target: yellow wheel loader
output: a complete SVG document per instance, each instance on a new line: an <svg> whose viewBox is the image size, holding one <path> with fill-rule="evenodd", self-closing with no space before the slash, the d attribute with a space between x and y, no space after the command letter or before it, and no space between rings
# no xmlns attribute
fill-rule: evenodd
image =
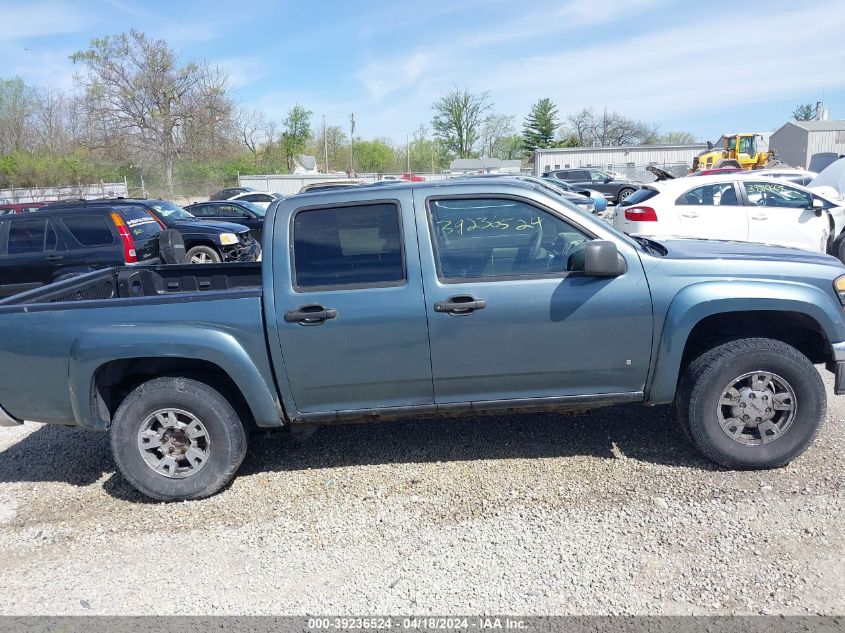
<svg viewBox="0 0 845 633"><path fill-rule="evenodd" d="M766 168L776 158L774 152L768 149L764 150L760 148L762 135L753 133L743 133L723 136L725 143L724 148L715 148L708 141L708 150L702 152L694 158L691 173L712 169L729 168L737 168L748 170Z"/></svg>

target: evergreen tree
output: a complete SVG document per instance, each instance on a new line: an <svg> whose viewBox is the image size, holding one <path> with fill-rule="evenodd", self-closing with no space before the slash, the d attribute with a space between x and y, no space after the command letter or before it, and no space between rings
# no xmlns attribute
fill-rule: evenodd
<svg viewBox="0 0 845 633"><path fill-rule="evenodd" d="M556 132L559 126L557 118L557 108L549 98L543 98L536 102L531 109L523 124L523 146L525 150L532 151L536 148L548 148L553 146Z"/></svg>

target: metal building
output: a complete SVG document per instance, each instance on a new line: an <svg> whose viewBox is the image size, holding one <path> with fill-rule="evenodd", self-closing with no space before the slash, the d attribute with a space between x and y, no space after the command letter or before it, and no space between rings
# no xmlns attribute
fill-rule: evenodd
<svg viewBox="0 0 845 633"><path fill-rule="evenodd" d="M560 169L583 167L593 167L615 171L635 179L649 181L655 179L644 168L650 165L658 166L677 175L684 175L692 163L694 157L707 148L707 144L696 144L648 145L608 147L586 147L539 149L533 153L532 160L533 173L538 176L545 172Z"/></svg>
<svg viewBox="0 0 845 633"><path fill-rule="evenodd" d="M838 154L845 154L845 120L812 120L810 121L791 121L785 124L771 135L769 143L770 149L776 151L779 159L790 166L807 169L813 154L828 152Z"/></svg>

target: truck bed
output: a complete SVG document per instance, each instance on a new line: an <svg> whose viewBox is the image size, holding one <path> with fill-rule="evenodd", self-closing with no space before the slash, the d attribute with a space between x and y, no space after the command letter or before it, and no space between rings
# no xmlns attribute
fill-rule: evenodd
<svg viewBox="0 0 845 633"><path fill-rule="evenodd" d="M261 291L261 263L234 263L230 264L134 266L108 268L64 280L6 298L0 302L0 311L15 307L81 301L106 301L114 299L171 296L175 294L241 290L250 291Z"/></svg>

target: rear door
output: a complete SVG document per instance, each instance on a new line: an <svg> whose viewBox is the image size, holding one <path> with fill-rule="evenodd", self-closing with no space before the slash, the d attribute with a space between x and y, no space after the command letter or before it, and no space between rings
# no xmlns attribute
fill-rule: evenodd
<svg viewBox="0 0 845 633"><path fill-rule="evenodd" d="M62 269L66 253L65 245L50 218L43 217L39 218L16 214L3 222L0 246L0 296L8 296L38 287L52 282Z"/></svg>
<svg viewBox="0 0 845 633"><path fill-rule="evenodd" d="M416 190L415 199L431 345L432 370L437 403L635 393L643 390L650 357L652 314L650 294L637 253L632 246L619 241L620 251L627 262L627 273L615 278L591 278L578 271L585 244L597 236L579 223L578 212L551 205L543 195L532 198L474 195L424 198L424 191Z"/></svg>
<svg viewBox="0 0 845 633"><path fill-rule="evenodd" d="M705 239L745 241L749 240L749 221L746 207L742 205L737 185L733 180L693 187L681 194L675 201L675 210L677 214L682 236Z"/></svg>
<svg viewBox="0 0 845 633"><path fill-rule="evenodd" d="M830 231L829 215L823 211L819 217L812 206L813 196L808 192L777 182L761 180L762 181L743 181L742 185L749 215L749 241L780 245L814 251L825 252Z"/></svg>
<svg viewBox="0 0 845 633"><path fill-rule="evenodd" d="M427 325L410 191L397 191L381 202L350 202L295 208L289 223L276 222L273 238L273 272L275 321L290 392L298 412L313 413L432 404L433 399Z"/></svg>

